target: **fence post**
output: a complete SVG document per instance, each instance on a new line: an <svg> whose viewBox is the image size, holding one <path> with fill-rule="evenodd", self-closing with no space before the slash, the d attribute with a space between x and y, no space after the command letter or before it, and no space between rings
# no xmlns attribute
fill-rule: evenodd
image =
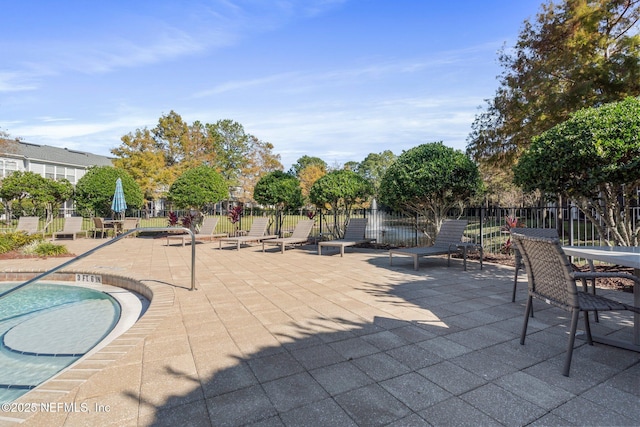
<svg viewBox="0 0 640 427"><path fill-rule="evenodd" d="M568 198L567 203L568 208L569 234L569 246L573 246L574 242L574 235L573 206L572 207L571 204L570 200Z"/></svg>
<svg viewBox="0 0 640 427"><path fill-rule="evenodd" d="M480 235L479 242L477 242L475 243L479 243L482 248L483 246L483 232L484 212L484 207L482 206L480 206L480 220L479 231Z"/></svg>
<svg viewBox="0 0 640 427"><path fill-rule="evenodd" d="M419 237L418 236L419 230L418 225L419 215L416 211L415 218L415 239L414 246L418 246Z"/></svg>

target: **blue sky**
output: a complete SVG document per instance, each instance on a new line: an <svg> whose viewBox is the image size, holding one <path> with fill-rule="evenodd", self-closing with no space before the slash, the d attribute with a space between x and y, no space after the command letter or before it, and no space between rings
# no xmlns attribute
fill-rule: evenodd
<svg viewBox="0 0 640 427"><path fill-rule="evenodd" d="M18 2L3 1L0 34L0 129L31 142L109 155L123 135L145 127L153 128L161 116L175 110L188 123L198 120L206 124L229 118L243 124L245 131L273 144L275 153L280 154L286 169L303 155L318 156L332 166L363 160L368 154L391 150L396 154L423 143L436 141L463 150L474 118L498 87L497 51L505 44L512 47L525 19L533 19L544 0L467 0L448 2L433 0L230 0L186 1L149 0L97 2L77 1L48 2L25 0Z"/></svg>

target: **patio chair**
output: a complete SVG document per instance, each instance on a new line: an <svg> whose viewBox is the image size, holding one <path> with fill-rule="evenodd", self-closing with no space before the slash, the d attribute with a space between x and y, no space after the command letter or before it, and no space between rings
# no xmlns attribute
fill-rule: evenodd
<svg viewBox="0 0 640 427"><path fill-rule="evenodd" d="M39 226L39 221L41 219L37 216L24 216L19 218L15 231L18 232L20 231L25 232L28 234L35 234L41 232L38 230Z"/></svg>
<svg viewBox="0 0 640 427"><path fill-rule="evenodd" d="M205 217L198 232L194 233L196 241L213 241L213 238L228 237L228 233L215 233L215 230L219 221L219 217ZM191 235L187 234L181 234L177 235L167 235L167 246L169 246L171 240L180 240L183 247L187 242L191 244Z"/></svg>
<svg viewBox="0 0 640 427"><path fill-rule="evenodd" d="M554 228L514 228L510 231L520 234L533 237L552 238L558 238L558 231ZM514 239L512 242L512 247L514 251L515 259L515 268L513 288L512 298L512 302L515 302L517 287L519 270L524 267L522 256Z"/></svg>
<svg viewBox="0 0 640 427"><path fill-rule="evenodd" d="M266 239L271 239L279 237L275 235L265 235L269 222L269 218L265 217L260 217L254 219L250 229L246 235L233 237L224 237L219 240L219 249L222 249L222 242L231 242L235 243L238 250L239 250L242 244L255 243L259 243Z"/></svg>
<svg viewBox="0 0 640 427"><path fill-rule="evenodd" d="M368 219L366 218L354 218L349 221L345 231L344 237L345 238L327 241L322 241L318 243L318 255L321 255L321 251L322 247L335 247L339 248L340 256L343 257L345 248L346 247L375 241L377 239L366 238L365 236Z"/></svg>
<svg viewBox="0 0 640 427"><path fill-rule="evenodd" d="M94 239L99 231L101 234L101 238L105 238L105 233L108 237L109 231L113 231L115 234L115 228L113 224L105 224L103 218L98 217L94 217L93 220L94 223L93 234Z"/></svg>
<svg viewBox="0 0 640 427"><path fill-rule="evenodd" d="M122 224L122 232L125 233L131 230L133 230L139 227L140 220L139 218L125 217L125 218ZM131 236L135 237L136 233L133 233L126 237L131 237Z"/></svg>
<svg viewBox="0 0 640 427"><path fill-rule="evenodd" d="M474 250L480 252L480 268L483 269L483 249L481 245L469 242L462 241L464 231L468 223L466 220L446 220L442 225L432 246L422 247L390 249L389 254L389 261L391 266L393 255L411 256L413 258L414 270L418 270L419 266L419 257L424 256L442 255L447 254L447 264L450 265L450 260L452 252L462 252L463 256L463 267L466 272L467 264L467 253Z"/></svg>
<svg viewBox="0 0 640 427"><path fill-rule="evenodd" d="M512 232L516 232L525 236L547 238L559 238L558 231L554 228L528 228L517 228L511 229ZM514 281L512 295L512 302L515 302L515 298L517 289L518 277L519 270L525 268L520 251L519 251L516 243L514 239L513 245L515 260L515 266ZM592 281L592 293L596 294L596 283L594 278ZM592 260L587 260L591 271L595 271L594 265ZM597 311L594 311L594 317L597 323L599 320ZM585 285L583 289L586 293L588 285L585 280L582 285ZM531 316L534 317L532 308Z"/></svg>
<svg viewBox="0 0 640 427"><path fill-rule="evenodd" d="M281 252L284 253L286 245L291 245L302 244L307 242L312 229L314 224L314 220L306 219L308 220L303 219L298 222L295 227L291 235L292 236L265 240L262 241L263 251L264 253L265 249L265 244L273 244L281 246Z"/></svg>
<svg viewBox="0 0 640 427"><path fill-rule="evenodd" d="M562 374L569 377L571 361L580 312L584 313L586 339L589 345L593 345L588 313L590 311L620 311L629 310L637 312L640 308L627 305L601 296L578 290L576 280L584 281L601 277L617 277L633 280L636 286L640 286L640 280L633 275L620 273L577 272L573 270L569 259L563 251L559 239L525 236L516 230L511 232L520 250L527 274L528 280L528 294L520 343L524 346L529 318L532 308L534 298L542 300L546 303L562 309L571 313L571 319L566 356Z"/></svg>
<svg viewBox="0 0 640 427"><path fill-rule="evenodd" d="M71 236L72 239L75 240L77 233L84 233L86 238L89 231L82 229L84 218L82 217L68 217L64 219L63 230L52 234L52 240L56 240L60 236Z"/></svg>

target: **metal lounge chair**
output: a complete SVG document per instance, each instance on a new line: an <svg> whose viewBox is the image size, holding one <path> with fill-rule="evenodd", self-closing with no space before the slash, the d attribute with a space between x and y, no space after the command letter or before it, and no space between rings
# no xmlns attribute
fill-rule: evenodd
<svg viewBox="0 0 640 427"><path fill-rule="evenodd" d="M574 272L569 259L563 251L558 238L554 239L526 236L512 230L512 236L516 241L521 254L527 272L528 282L528 294L520 343L524 346L529 318L531 312L534 298L542 300L546 303L567 311L571 313L571 321L566 355L562 375L569 376L572 356L580 313L584 312L586 338L589 345L593 345L588 313L590 311L618 311L629 310L637 312L640 308L627 305L601 296L578 290L576 280L586 281L595 279L599 277L618 277L633 280L636 286L640 286L640 280L633 275L622 273Z"/></svg>
<svg viewBox="0 0 640 427"><path fill-rule="evenodd" d="M17 232L21 232L19 231L25 232L28 234L34 234L39 233L39 217L35 216L24 216L19 218L18 223L15 230Z"/></svg>
<svg viewBox="0 0 640 427"><path fill-rule="evenodd" d="M345 231L344 239L339 239L327 241L322 241L318 243L318 255L321 255L321 251L322 247L335 247L339 248L341 257L343 258L345 247L350 246L354 246L360 244L367 243L377 240L365 237L366 227L368 220L367 218L355 218L350 220Z"/></svg>
<svg viewBox="0 0 640 427"><path fill-rule="evenodd" d="M282 238L268 239L262 241L263 251L264 253L265 249L265 244L273 244L281 246L281 252L284 253L286 245L291 245L302 244L307 242L312 229L314 224L314 220L307 220L303 219L298 222L295 227L293 231L291 236Z"/></svg>
<svg viewBox="0 0 640 427"><path fill-rule="evenodd" d="M219 217L205 217L199 231L194 235L196 241L213 241L213 238L228 237L228 233L215 233L215 230L219 221ZM180 234L178 235L167 235L167 246L169 246L171 240L180 240L183 247L187 242L191 243L191 235L187 234Z"/></svg>
<svg viewBox="0 0 640 427"><path fill-rule="evenodd" d="M87 238L87 230L82 230L83 223L84 219L83 217L68 217L64 219L63 230L52 234L52 240L56 240L60 236L71 236L72 239L75 240L77 233L84 233Z"/></svg>
<svg viewBox="0 0 640 427"><path fill-rule="evenodd" d="M434 245L425 247L405 248L391 249L389 252L389 261L391 266L393 255L409 256L413 258L414 270L418 270L419 266L419 257L424 256L443 255L448 254L448 266L450 262L451 253L461 251L463 254L463 262L464 270L466 271L467 252L470 250L476 250L480 252L480 268L482 269L483 250L481 245L462 241L463 234L468 222L465 220L446 220L442 225L435 239Z"/></svg>
<svg viewBox="0 0 640 427"><path fill-rule="evenodd" d="M271 239L279 237L275 235L265 235L269 222L269 218L265 217L260 217L254 219L249 231L246 236L228 237L224 237L219 240L219 249L222 249L222 242L231 242L235 243L238 250L239 250L242 244L255 243L259 243L266 239Z"/></svg>

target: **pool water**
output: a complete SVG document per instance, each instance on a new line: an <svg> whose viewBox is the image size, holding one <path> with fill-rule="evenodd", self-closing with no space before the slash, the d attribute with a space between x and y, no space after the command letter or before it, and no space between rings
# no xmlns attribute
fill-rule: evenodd
<svg viewBox="0 0 640 427"><path fill-rule="evenodd" d="M56 374L73 363L92 349L114 328L120 317L120 306L116 300L104 292L84 287L56 284L46 284L34 283L16 291L0 299L0 403L11 402ZM16 286L16 283L0 283L0 291Z"/></svg>

